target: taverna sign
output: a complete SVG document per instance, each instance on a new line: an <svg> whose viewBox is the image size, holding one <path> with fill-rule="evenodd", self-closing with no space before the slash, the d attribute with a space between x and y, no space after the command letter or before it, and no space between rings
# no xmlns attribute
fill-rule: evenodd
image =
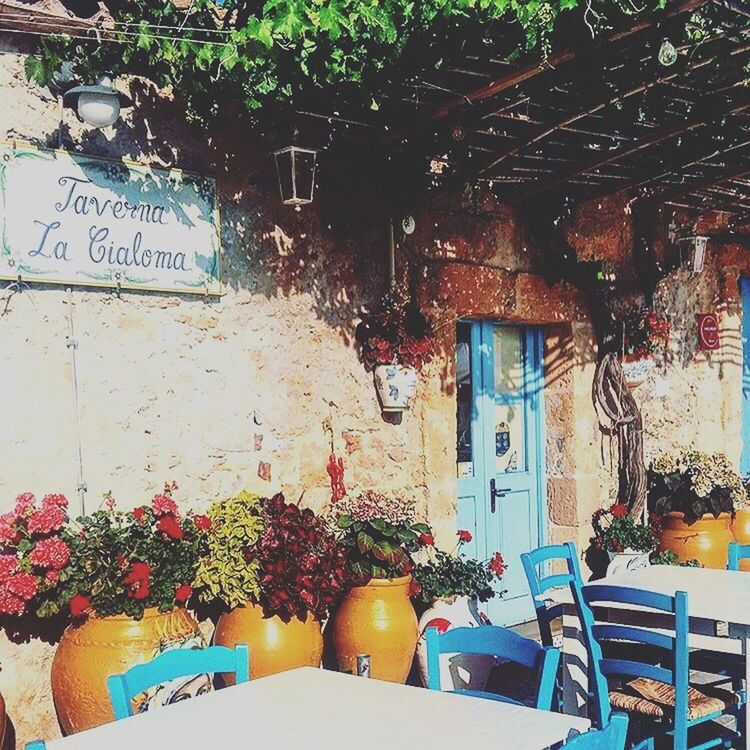
<svg viewBox="0 0 750 750"><path fill-rule="evenodd" d="M28 145L0 145L0 278L39 283L66 284L216 295L221 293L219 220L215 181L203 176L59 151L40 150Z"/></svg>

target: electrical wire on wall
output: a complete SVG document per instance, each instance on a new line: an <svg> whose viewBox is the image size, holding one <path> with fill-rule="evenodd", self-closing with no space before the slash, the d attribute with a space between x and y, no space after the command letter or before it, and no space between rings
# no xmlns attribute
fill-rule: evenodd
<svg viewBox="0 0 750 750"><path fill-rule="evenodd" d="M80 427L79 396L77 365L77 355L78 343L75 337L73 299L72 290L69 286L66 290L67 294L68 313L69 333L66 342L70 355L72 378L75 433L77 452L78 473L77 490L79 497L79 510L81 515L85 515L85 500L87 489L87 485L84 479L81 432Z"/></svg>

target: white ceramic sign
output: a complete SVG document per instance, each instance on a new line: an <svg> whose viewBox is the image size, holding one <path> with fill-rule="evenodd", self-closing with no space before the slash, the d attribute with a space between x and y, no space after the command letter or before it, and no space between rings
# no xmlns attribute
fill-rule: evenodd
<svg viewBox="0 0 750 750"><path fill-rule="evenodd" d="M0 278L39 283L67 284L215 295L221 294L219 219L214 179L184 172L98 158L62 151L41 150L28 145L0 144Z"/></svg>

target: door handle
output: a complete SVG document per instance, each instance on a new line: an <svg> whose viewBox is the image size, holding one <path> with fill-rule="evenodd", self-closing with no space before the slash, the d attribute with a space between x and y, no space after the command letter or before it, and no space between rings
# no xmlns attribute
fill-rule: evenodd
<svg viewBox="0 0 750 750"><path fill-rule="evenodd" d="M509 488L505 488L497 489L495 477L490 480L490 509L493 514L496 512L496 500L503 497L512 490Z"/></svg>

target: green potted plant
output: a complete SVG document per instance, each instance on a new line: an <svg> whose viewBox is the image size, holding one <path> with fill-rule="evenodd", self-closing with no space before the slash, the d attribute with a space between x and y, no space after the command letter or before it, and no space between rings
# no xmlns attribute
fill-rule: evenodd
<svg viewBox="0 0 750 750"><path fill-rule="evenodd" d="M251 674L254 678L302 666L320 666L323 647L321 625L331 609L344 595L350 586L350 571L346 551L329 528L325 520L312 511L287 502L281 493L267 499L243 491L237 496L213 503L208 512L215 530L208 542L196 576L196 585L201 601L218 603L224 610L218 620L213 638L217 644L232 646L242 642L249 645L251 656Z"/></svg>
<svg viewBox="0 0 750 750"><path fill-rule="evenodd" d="M590 539L590 543L594 549L605 551L609 558L608 574L649 565L649 556L657 548L658 538L654 522L648 525L630 515L626 505L616 503L606 508L598 509L592 516L592 527L595 533Z"/></svg>
<svg viewBox="0 0 750 750"><path fill-rule="evenodd" d="M495 596L503 595L498 586L507 567L500 553L496 551L487 561L480 561L466 556L461 552L464 546L472 541L472 534L466 530L458 530L456 543L451 553L434 548L431 536L426 540L429 544L428 559L416 564L413 573L417 588L416 597L425 609L418 623L420 636L417 646L417 660L423 683L427 684L427 671L425 630L429 627L436 627L441 633L455 627L475 627L489 621L479 610L478 603L488 601ZM470 689L483 690L494 662L492 658L473 656L461 658L462 675L461 684L456 684L456 670L450 670L448 664L440 666L447 684L453 684L455 689Z"/></svg>
<svg viewBox="0 0 750 750"><path fill-rule="evenodd" d="M384 294L379 311L365 315L356 330L356 338L361 348L361 356L366 369L373 371L376 388L383 412L400 412L409 409L415 394L419 371L432 359L434 352L430 325L419 309L412 301L404 285L398 285Z"/></svg>
<svg viewBox="0 0 750 750"><path fill-rule="evenodd" d="M353 498L347 497L332 507L332 520L339 532L342 544L346 547L355 585L343 600L331 624L333 645L340 669L353 672L356 668L356 655L365 653L371 656L371 673L373 677L403 683L409 672L418 635L416 614L410 600L413 589L412 572L414 568L413 554L427 545L431 535L429 525L415 521L414 503L400 498L370 491Z"/></svg>
<svg viewBox="0 0 750 750"><path fill-rule="evenodd" d="M648 472L648 509L660 518L659 550L672 550L680 561L696 559L705 567L726 568L728 543L734 539L731 528L735 505L746 502L747 494L740 477L725 454L689 450L674 454L664 454L653 461Z"/></svg>
<svg viewBox="0 0 750 750"><path fill-rule="evenodd" d="M180 511L173 496L178 485L169 482L149 503L128 511L118 509L111 494L107 494L100 509L73 522L67 521L59 534L69 549L69 560L57 572L58 582L43 605L44 614L68 613L71 620L63 635L53 660L51 678L53 695L59 719L65 733L75 732L112 720L112 714L106 683L108 675L122 672L137 663L148 661L164 649L204 645L197 621L186 610L197 567L211 524L205 516ZM167 693L156 689L143 697L143 706L170 699ZM51 519L54 508L48 507L47 514ZM32 523L33 514L27 517L27 525ZM63 508L62 501L55 512L60 513ZM211 686L206 677L205 689Z"/></svg>

